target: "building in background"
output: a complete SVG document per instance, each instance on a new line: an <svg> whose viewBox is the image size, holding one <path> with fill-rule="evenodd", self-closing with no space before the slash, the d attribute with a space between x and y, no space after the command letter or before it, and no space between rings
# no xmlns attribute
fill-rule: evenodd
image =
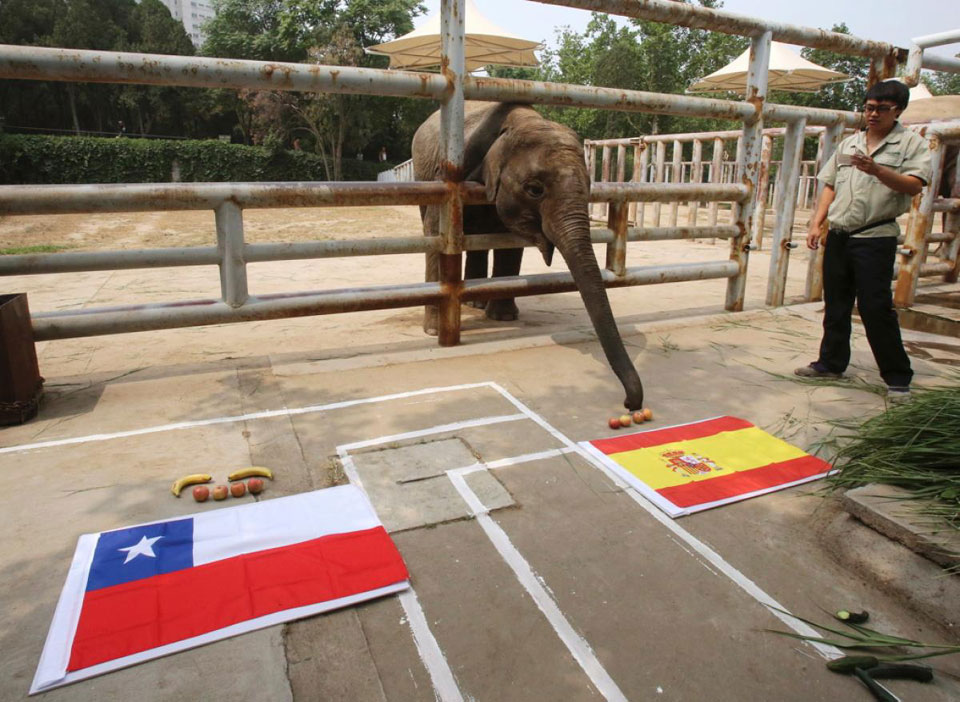
<svg viewBox="0 0 960 702"><path fill-rule="evenodd" d="M170 11L174 19L181 21L195 46L200 46L203 42L202 24L215 16L215 10L213 6L213 0L160 0Z"/></svg>

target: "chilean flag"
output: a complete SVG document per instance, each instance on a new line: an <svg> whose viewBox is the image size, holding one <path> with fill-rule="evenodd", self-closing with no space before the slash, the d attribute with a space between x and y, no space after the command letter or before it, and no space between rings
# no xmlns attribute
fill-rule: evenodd
<svg viewBox="0 0 960 702"><path fill-rule="evenodd" d="M408 573L399 553L364 494L354 486L347 485L116 530L81 536L50 628L31 689L31 694L227 637L346 606L408 588Z"/></svg>

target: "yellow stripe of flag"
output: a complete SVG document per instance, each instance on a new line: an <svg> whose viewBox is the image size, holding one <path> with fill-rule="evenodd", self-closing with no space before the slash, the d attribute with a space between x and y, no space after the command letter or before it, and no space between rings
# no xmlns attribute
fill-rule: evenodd
<svg viewBox="0 0 960 702"><path fill-rule="evenodd" d="M805 456L805 452L755 427L751 427L696 439L684 440L613 454L608 456L636 476L653 489L660 489L719 477ZM683 455L707 459L722 470L691 475L682 469L678 472L672 469L663 454L670 451L682 451Z"/></svg>

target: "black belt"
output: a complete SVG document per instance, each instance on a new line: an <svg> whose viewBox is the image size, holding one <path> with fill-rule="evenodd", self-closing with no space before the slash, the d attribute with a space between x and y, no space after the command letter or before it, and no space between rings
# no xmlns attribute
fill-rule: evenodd
<svg viewBox="0 0 960 702"><path fill-rule="evenodd" d="M893 217L871 223L851 231L846 231L838 229L832 229L829 231L851 236L864 232L882 225L896 222L896 218Z"/></svg>

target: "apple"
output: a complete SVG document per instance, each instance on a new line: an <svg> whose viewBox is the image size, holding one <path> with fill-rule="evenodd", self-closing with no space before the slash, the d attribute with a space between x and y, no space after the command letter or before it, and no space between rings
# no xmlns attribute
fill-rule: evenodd
<svg viewBox="0 0 960 702"><path fill-rule="evenodd" d="M230 492L232 496L238 498L243 497L246 493L246 486L244 482L241 481L230 484Z"/></svg>
<svg viewBox="0 0 960 702"><path fill-rule="evenodd" d="M645 421L645 417L643 411L637 411L632 414L632 418L633 422L637 424L641 424Z"/></svg>
<svg viewBox="0 0 960 702"><path fill-rule="evenodd" d="M621 428L620 420L616 417L613 417L608 420L608 424L611 429L617 429Z"/></svg>
<svg viewBox="0 0 960 702"><path fill-rule="evenodd" d="M247 481L247 487L248 491L252 494L258 494L262 492L264 487L264 481L258 478L252 478Z"/></svg>
<svg viewBox="0 0 960 702"><path fill-rule="evenodd" d="M196 502L206 502L210 495L210 489L206 486L198 486L193 488L192 493L194 498Z"/></svg>
<svg viewBox="0 0 960 702"><path fill-rule="evenodd" d="M218 485L213 488L212 495L213 499L219 501L226 499L229 493L228 487L224 485Z"/></svg>
<svg viewBox="0 0 960 702"><path fill-rule="evenodd" d="M644 408L642 411L644 416L645 421L649 421L653 419L653 414L652 410L648 408Z"/></svg>
<svg viewBox="0 0 960 702"><path fill-rule="evenodd" d="M629 414L625 414L619 417L619 422L621 426L626 427L630 426L632 422L631 418Z"/></svg>

